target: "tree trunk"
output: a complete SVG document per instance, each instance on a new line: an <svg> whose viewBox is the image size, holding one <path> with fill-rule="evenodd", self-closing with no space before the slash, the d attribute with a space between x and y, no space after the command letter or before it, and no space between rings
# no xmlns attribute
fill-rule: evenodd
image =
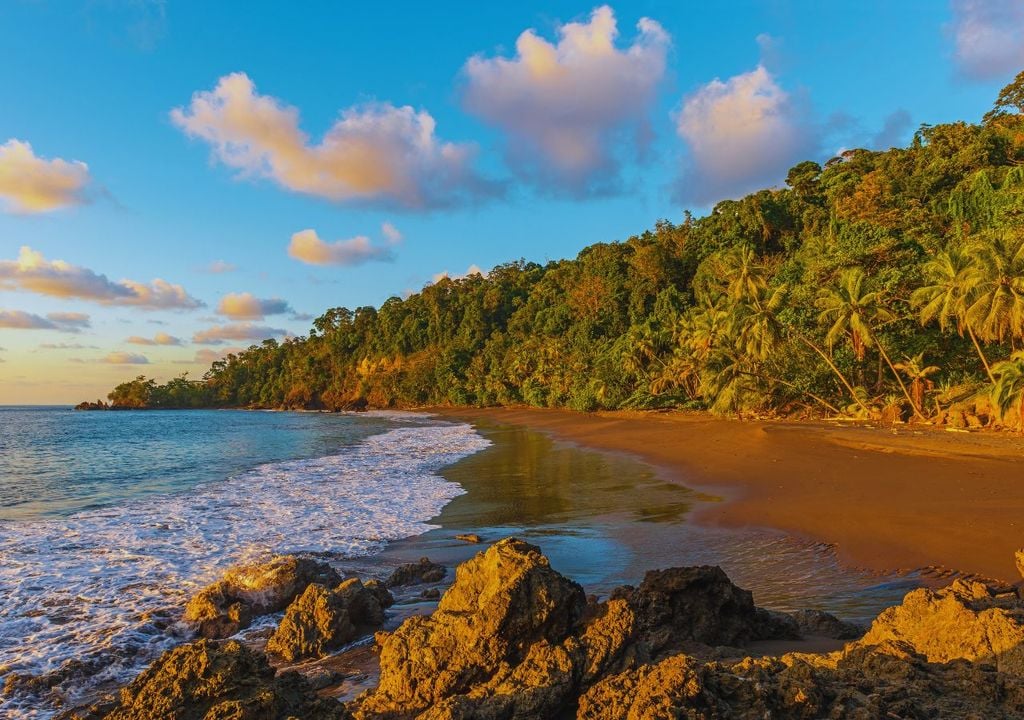
<svg viewBox="0 0 1024 720"><path fill-rule="evenodd" d="M801 335L796 336L821 356L841 381L849 392L852 398L861 408L866 413L870 413L867 407L860 399L849 382L824 351L819 348L813 343Z"/></svg>
<svg viewBox="0 0 1024 720"><path fill-rule="evenodd" d="M990 366L975 335L969 325L968 325L966 329L984 366L986 373L989 378L990 382L996 382L992 374Z"/></svg>
<svg viewBox="0 0 1024 720"><path fill-rule="evenodd" d="M921 410L908 391L906 387L885 351L881 342L877 341L879 352L891 370L906 398L910 404L916 416L926 422L929 420L923 414Z"/></svg>

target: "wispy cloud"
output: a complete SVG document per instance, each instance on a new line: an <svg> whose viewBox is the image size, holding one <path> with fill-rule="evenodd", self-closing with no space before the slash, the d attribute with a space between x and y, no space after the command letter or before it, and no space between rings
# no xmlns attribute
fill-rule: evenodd
<svg viewBox="0 0 1024 720"><path fill-rule="evenodd" d="M216 260L201 268L203 272L211 274L224 274L234 272L238 269L236 265L222 260Z"/></svg>
<svg viewBox="0 0 1024 720"><path fill-rule="evenodd" d="M533 29L524 31L517 40L515 58L475 56L463 68L465 78L464 103L468 110L505 132L508 140L506 156L511 167L521 175L557 192L579 195L616 188L622 150L638 155L652 136L647 117L664 73L670 37L657 22L646 18L639 20L636 39L628 47L617 48L618 27L612 8L603 5L593 11L588 21L560 25L557 45L538 36Z"/></svg>
<svg viewBox="0 0 1024 720"><path fill-rule="evenodd" d="M1009 79L1024 67L1024 3L1020 0L952 0L951 6L953 18L947 29L952 37L954 45L954 58L961 73L967 77L980 81L996 79Z"/></svg>
<svg viewBox="0 0 1024 720"><path fill-rule="evenodd" d="M131 344L149 346L179 346L184 343L181 339L164 332L159 332L152 338L134 336L128 337L124 342Z"/></svg>
<svg viewBox="0 0 1024 720"><path fill-rule="evenodd" d="M286 336L287 331L283 329L270 327L247 322L242 322L213 326L204 330L196 332L193 336L192 341L197 344L210 345L224 344L230 341L259 341L270 338Z"/></svg>
<svg viewBox="0 0 1024 720"><path fill-rule="evenodd" d="M140 354L120 351L114 351L95 361L104 364L126 365L143 364L149 364L149 360L145 356Z"/></svg>
<svg viewBox="0 0 1024 720"><path fill-rule="evenodd" d="M146 309L192 309L201 307L205 304L189 295L182 286L156 279L149 283L142 283L131 280L111 281L104 275L83 267L73 265L61 260L47 260L41 253L23 245L16 260L0 260L0 289L17 289L60 298L74 298L93 301L105 305L131 306Z"/></svg>
<svg viewBox="0 0 1024 720"><path fill-rule="evenodd" d="M36 329L55 330L72 333L76 333L90 326L89 316L85 314L64 312L50 313L44 317L39 315L17 310L0 310L0 328L23 329Z"/></svg>
<svg viewBox="0 0 1024 720"><path fill-rule="evenodd" d="M400 243L403 239L403 235L393 223L387 221L381 224L381 232L387 242L394 244Z"/></svg>
<svg viewBox="0 0 1024 720"><path fill-rule="evenodd" d="M245 320L263 319L265 316L289 313L293 311L288 302L280 298L269 298L265 299L257 298L252 293L230 293L222 298L217 308L217 312L232 319Z"/></svg>
<svg viewBox="0 0 1024 720"><path fill-rule="evenodd" d="M340 202L349 201L372 202L414 208L449 206L495 193L496 188L472 170L476 146L440 141L435 134L435 121L429 113L386 103L375 103L346 109L319 143L311 144L307 135L299 128L299 111L273 97L259 94L252 80L244 72L222 76L213 90L194 93L190 105L172 110L171 121L189 135L211 144L215 157L244 176L270 178L286 189Z"/></svg>
<svg viewBox="0 0 1024 720"><path fill-rule="evenodd" d="M30 144L16 139L12 139L0 146L0 197L10 212L28 214L47 212L86 202L86 190L91 180L87 164L77 161L67 161L58 158L49 160L36 156Z"/></svg>
<svg viewBox="0 0 1024 720"><path fill-rule="evenodd" d="M52 350L68 350L91 349L99 349L98 346L78 343L43 343L38 346L39 349Z"/></svg>
<svg viewBox="0 0 1024 720"><path fill-rule="evenodd" d="M738 197L763 186L781 182L789 168L797 162L812 157L818 152L822 138L822 129L814 125L805 103L782 88L764 65L759 65L756 69L724 80L714 79L686 97L676 119L677 133L688 146L689 156L677 185L675 194L680 201L703 205L719 200Z"/></svg>
<svg viewBox="0 0 1024 720"><path fill-rule="evenodd" d="M330 242L321 240L316 231L308 228L292 235L288 250L288 256L308 264L321 265L354 266L373 261L388 261L393 259L394 255L391 248L373 244L368 237L362 235L347 239Z"/></svg>
<svg viewBox="0 0 1024 720"><path fill-rule="evenodd" d="M197 365L209 365L216 361L224 359L229 354L242 352L243 348L233 347L231 348L224 348L215 350L210 348L204 348L198 349L192 359L178 360L173 361L174 364Z"/></svg>

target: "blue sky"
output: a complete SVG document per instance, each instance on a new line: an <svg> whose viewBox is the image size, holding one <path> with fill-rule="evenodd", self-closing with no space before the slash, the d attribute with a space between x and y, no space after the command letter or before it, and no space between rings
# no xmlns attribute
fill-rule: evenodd
<svg viewBox="0 0 1024 720"><path fill-rule="evenodd" d="M186 370L200 376L211 358L267 332L304 333L313 317L329 307L373 304L421 287L442 271L455 275L520 257L538 261L570 257L592 242L626 239L662 218L678 221L687 207L700 213L717 200L777 182L800 159L826 160L842 148L906 143L920 123L980 119L998 92L1024 65L1024 0L929 2L635 2L604 6L582 3L302 3L218 3L133 0L15 0L0 4L0 333L0 403L67 402L104 395L113 382L142 373L164 378Z"/></svg>

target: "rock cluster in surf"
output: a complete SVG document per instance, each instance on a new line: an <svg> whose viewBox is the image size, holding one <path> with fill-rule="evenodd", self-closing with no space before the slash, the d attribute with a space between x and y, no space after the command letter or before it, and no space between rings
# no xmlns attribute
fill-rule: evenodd
<svg viewBox="0 0 1024 720"><path fill-rule="evenodd" d="M368 720L531 720L535 718L631 719L679 718L760 720L764 718L1011 718L1024 716L1024 602L1018 589L960 580L941 590L915 589L900 605L882 613L863 637L832 653L791 653L776 657L750 657L744 646L756 640L790 639L809 632L845 639L858 630L820 611L787 615L756 608L749 593L733 585L718 567L677 568L650 572L639 586L619 588L604 602L586 598L580 586L552 569L538 547L507 538L462 564L434 614L408 618L392 632L377 634L381 672L378 685L347 704L318 699L313 689L288 673L274 677L259 654L241 651L234 642L219 646L203 641L167 653L120 694L117 707L96 716L124 720L146 717L171 720L299 717ZM312 584L288 612L297 616L330 601ZM225 685L210 684L206 669L219 662L244 671L219 674ZM191 710L190 698L214 715Z"/></svg>

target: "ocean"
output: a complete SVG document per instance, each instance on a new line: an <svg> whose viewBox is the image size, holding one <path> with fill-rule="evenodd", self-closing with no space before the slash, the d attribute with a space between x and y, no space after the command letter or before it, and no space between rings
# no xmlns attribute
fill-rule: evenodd
<svg viewBox="0 0 1024 720"><path fill-rule="evenodd" d="M161 652L188 638L175 624L188 597L230 565L287 552L315 553L335 562L373 554L391 541L429 531L428 521L463 489L438 475L439 470L490 445L468 425L409 413L326 414L231 411L78 412L66 408L4 407L0 409L0 683L16 675L49 678L56 686L45 695L71 707L96 689L129 680ZM57 709L29 693L13 691L0 696L0 717L50 718Z"/></svg>

